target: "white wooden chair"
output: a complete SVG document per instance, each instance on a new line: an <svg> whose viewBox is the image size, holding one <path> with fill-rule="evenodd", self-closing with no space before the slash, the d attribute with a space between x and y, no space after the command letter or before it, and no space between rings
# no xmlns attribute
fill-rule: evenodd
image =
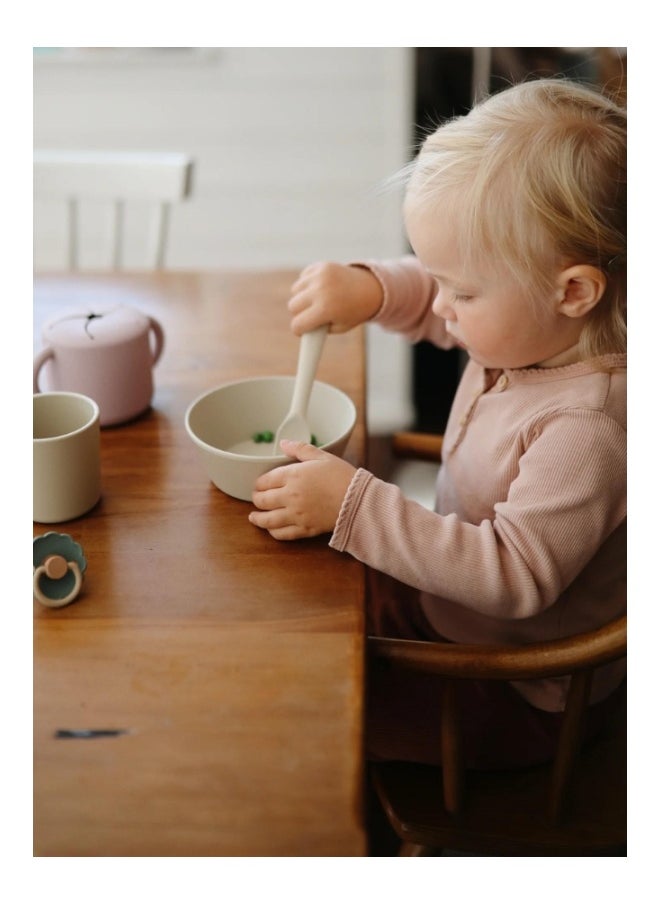
<svg viewBox="0 0 660 904"><path fill-rule="evenodd" d="M57 210L55 223L63 234L52 245L60 247L64 269L75 270L82 268L83 249L95 269L124 269L130 256L130 267L136 269L157 269L165 267L171 205L190 195L194 161L187 155L180 153L74 151L58 150L34 150L34 204L49 204ZM139 208L138 222L146 220L147 238L131 245L131 255L127 255L129 226L128 207ZM39 270L36 247L40 218L35 205L35 268ZM135 246L139 250L139 264L135 262ZM40 213L46 218L43 206Z"/></svg>

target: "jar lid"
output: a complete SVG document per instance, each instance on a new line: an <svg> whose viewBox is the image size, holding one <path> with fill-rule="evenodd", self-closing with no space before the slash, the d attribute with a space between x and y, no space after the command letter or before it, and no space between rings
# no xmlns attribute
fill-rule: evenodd
<svg viewBox="0 0 660 904"><path fill-rule="evenodd" d="M60 312L46 323L42 333L44 342L49 345L77 348L107 346L129 341L145 333L149 328L149 319L138 310L123 304L116 305L100 304L82 308L72 309Z"/></svg>

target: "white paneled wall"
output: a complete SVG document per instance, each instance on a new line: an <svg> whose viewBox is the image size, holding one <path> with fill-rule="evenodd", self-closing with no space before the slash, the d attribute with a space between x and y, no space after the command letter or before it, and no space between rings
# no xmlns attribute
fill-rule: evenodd
<svg viewBox="0 0 660 904"><path fill-rule="evenodd" d="M192 198L173 214L169 267L178 268L299 266L319 258L347 259L400 253L404 242L399 213L400 191L381 191L383 181L401 167L409 153L412 85L412 51L404 48L217 48L203 54L144 50L117 60L102 54L59 60L55 54L36 60L34 70L34 147L186 151L197 160ZM57 267L57 211L42 204L36 215L35 260L37 267Z"/></svg>
<svg viewBox="0 0 660 904"><path fill-rule="evenodd" d="M172 212L167 266L176 269L299 267L318 259L348 260L398 255L406 249L400 214L401 190L383 189L383 183L407 161L410 151L414 80L411 48L289 48L125 49L62 54L34 54L34 144L36 148L184 151L196 160L192 196ZM401 342L370 328L370 428L376 433L410 420L408 350ZM36 270L63 268L63 209L52 202L35 204L34 264ZM98 256L109 214L99 206L86 209L88 245L80 265L95 269L104 263ZM136 207L127 213L129 234L132 218L135 231L147 212Z"/></svg>

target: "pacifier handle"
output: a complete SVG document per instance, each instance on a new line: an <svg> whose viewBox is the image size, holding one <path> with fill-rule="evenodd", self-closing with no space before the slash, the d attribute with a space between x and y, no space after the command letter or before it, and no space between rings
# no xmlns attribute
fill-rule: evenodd
<svg viewBox="0 0 660 904"><path fill-rule="evenodd" d="M79 565L74 561L67 561L62 555L49 555L43 563L34 570L33 579L33 589L34 597L42 604L51 608L64 606L74 600L80 591L82 584L82 575ZM58 580L65 576L69 569L74 575L74 585L71 591L64 598L53 599L44 595L40 586L40 582L43 575L53 580Z"/></svg>

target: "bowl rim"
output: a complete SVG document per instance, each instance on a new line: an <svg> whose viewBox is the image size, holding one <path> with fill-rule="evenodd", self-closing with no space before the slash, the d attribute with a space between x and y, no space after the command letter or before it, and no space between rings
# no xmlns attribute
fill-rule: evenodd
<svg viewBox="0 0 660 904"><path fill-rule="evenodd" d="M218 385L199 394L187 407L184 420L186 430L190 438L198 447L215 455L219 452L230 460L258 463L287 463L293 460L283 453L271 455L260 455L236 453L211 445L199 437L193 430L190 424L190 416L194 408L206 398L220 390L239 384L267 381L272 382L273 380L295 382L295 375L263 375L232 380ZM351 397L344 391L335 386L324 381L314 380L314 384L319 384L343 396L351 405L353 417L353 430L357 419L357 409ZM317 447L323 450L338 440L336 439Z"/></svg>

